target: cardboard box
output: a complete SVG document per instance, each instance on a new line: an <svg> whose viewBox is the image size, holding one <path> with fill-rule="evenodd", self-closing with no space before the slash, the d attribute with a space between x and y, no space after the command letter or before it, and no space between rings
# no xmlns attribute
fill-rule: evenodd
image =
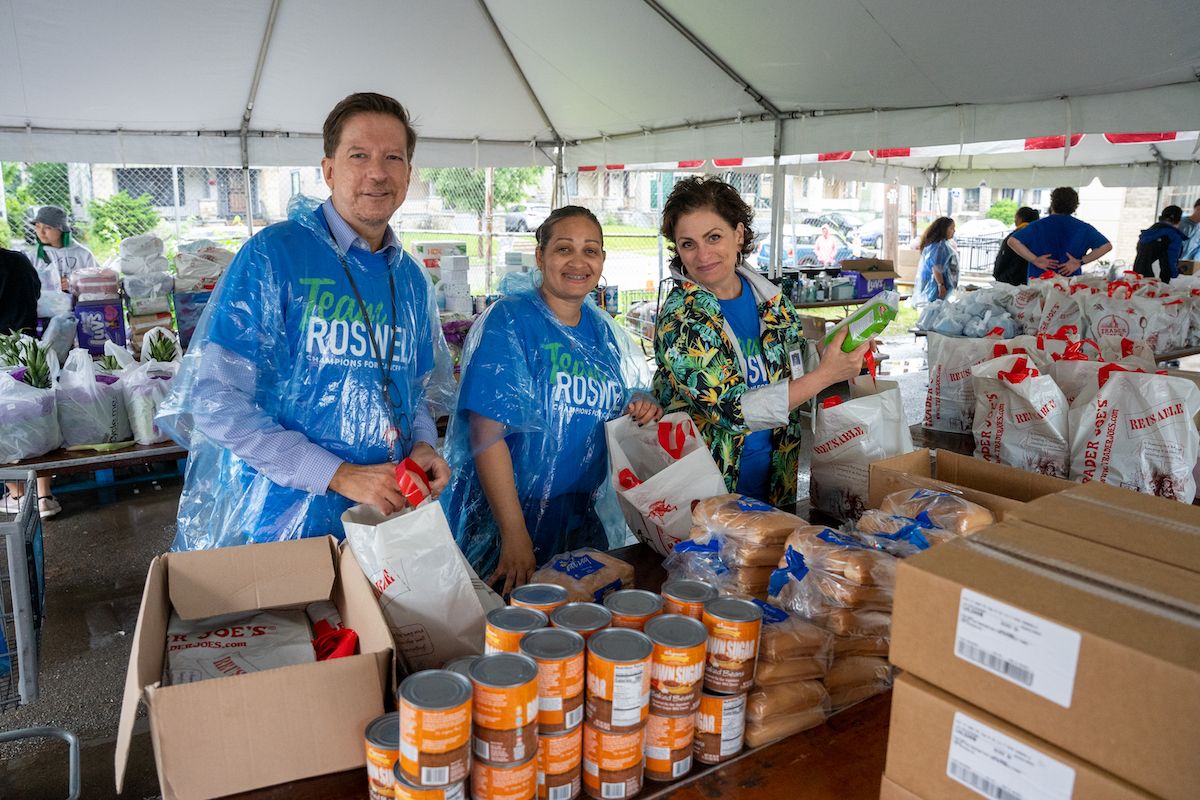
<svg viewBox="0 0 1200 800"><path fill-rule="evenodd" d="M814 340L822 339L825 335L827 326L831 320L820 317L809 315L800 314L798 316L801 323L803 336L807 339Z"/></svg>
<svg viewBox="0 0 1200 800"><path fill-rule="evenodd" d="M1196 261L1192 260L1179 260L1177 263L1178 273L1181 275L1190 275L1194 274Z"/></svg>
<svg viewBox="0 0 1200 800"><path fill-rule="evenodd" d="M885 774L882 779L881 784L880 800L927 800L913 793L896 783Z"/></svg>
<svg viewBox="0 0 1200 800"><path fill-rule="evenodd" d="M147 707L157 770L164 800L215 797L364 766L363 732L367 723L384 711L384 700L394 683L395 667L392 638L369 583L349 550L327 537L190 552L168 553L151 561L133 640L116 745L116 789L121 792L139 703ZM360 655L174 686L162 685L167 629L172 608L187 620L267 608L300 608L321 599L332 599L347 626L359 633Z"/></svg>
<svg viewBox="0 0 1200 800"><path fill-rule="evenodd" d="M900 248L897 252L897 258L894 270L898 276L898 281L904 283L911 283L915 282L920 260L920 251L911 249Z"/></svg>
<svg viewBox="0 0 1200 800"><path fill-rule="evenodd" d="M1158 796L1172 800L1195 798L1200 779L1200 577L1196 573L1059 532L1018 523L1002 523L969 537L944 544L898 563L890 657L894 665Z"/></svg>
<svg viewBox="0 0 1200 800"><path fill-rule="evenodd" d="M122 302L118 299L78 302L73 312L77 320L77 335L79 347L85 349L94 357L103 356L105 342L109 341L124 347L127 341ZM169 312L166 318L170 319Z"/></svg>
<svg viewBox="0 0 1200 800"><path fill-rule="evenodd" d="M885 775L901 790L928 800L973 800L982 794L989 797L1051 797L1084 800L1152 800L1152 796L1097 767L907 673L899 676L894 687Z"/></svg>
<svg viewBox="0 0 1200 800"><path fill-rule="evenodd" d="M842 276L855 278L855 298L868 298L886 290L893 290L895 286L895 281L899 276L893 269L893 261L869 258L865 259L850 259L844 260L839 264Z"/></svg>
<svg viewBox="0 0 1200 800"><path fill-rule="evenodd" d="M1072 482L1022 470L946 450L932 451L922 448L909 453L874 462L869 466L869 508L878 508L885 496L899 490L916 488L945 489L949 485L964 498L987 508L1002 519L1035 498L1062 491L1078 485Z"/></svg>
<svg viewBox="0 0 1200 800"><path fill-rule="evenodd" d="M1200 508L1098 482L1089 482L1060 493L1035 500L1012 512L1009 519L1018 519L1169 564L1200 572Z"/></svg>

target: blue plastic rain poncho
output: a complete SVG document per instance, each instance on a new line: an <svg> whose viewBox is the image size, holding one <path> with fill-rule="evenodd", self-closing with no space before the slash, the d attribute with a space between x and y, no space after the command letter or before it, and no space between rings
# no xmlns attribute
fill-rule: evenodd
<svg viewBox="0 0 1200 800"><path fill-rule="evenodd" d="M499 558L500 534L479 482L473 457L503 437L511 452L517 493L539 567L555 554L585 546L607 549L625 544L628 532L610 485L604 423L622 415L634 392L649 385L649 373L645 358L633 351L631 339L587 298L579 325L570 327L557 320L535 287L514 290L488 309L472 328L463 353L458 410L448 429L446 455L452 470L451 482L441 499L458 544L477 573L485 578L493 573Z"/></svg>
<svg viewBox="0 0 1200 800"><path fill-rule="evenodd" d="M389 461L388 436L398 436L393 455L402 459L414 445L414 421L422 404L448 411L454 404L451 360L443 338L428 274L397 247L373 254L352 246L341 256L322 208L309 198L292 202L288 221L268 227L243 246L221 280L203 314L179 372L155 422L190 452L173 550L187 550L332 534L343 537L340 516L353 502L326 487L340 463L373 464ZM387 410L382 377L390 353L391 363ZM364 324L361 308L365 307L370 325Z"/></svg>
<svg viewBox="0 0 1200 800"><path fill-rule="evenodd" d="M957 288L959 273L959 262L957 250L949 240L944 240L927 245L922 249L912 299L914 304L928 303L939 299L938 285L933 276L933 269L936 265L941 270L947 299L953 290Z"/></svg>

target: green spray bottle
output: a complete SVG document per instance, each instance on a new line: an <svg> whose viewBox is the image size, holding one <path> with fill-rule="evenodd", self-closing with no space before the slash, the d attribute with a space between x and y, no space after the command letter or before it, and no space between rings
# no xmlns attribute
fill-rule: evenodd
<svg viewBox="0 0 1200 800"><path fill-rule="evenodd" d="M868 300L845 319L833 327L822 341L825 346L831 345L839 330L847 329L847 335L842 346L842 351L851 352L873 337L879 335L897 315L899 304L899 294L894 291L883 291Z"/></svg>

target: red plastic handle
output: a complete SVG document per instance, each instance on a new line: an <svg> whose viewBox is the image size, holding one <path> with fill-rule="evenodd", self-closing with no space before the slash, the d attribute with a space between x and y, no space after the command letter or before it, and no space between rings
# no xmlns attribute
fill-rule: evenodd
<svg viewBox="0 0 1200 800"><path fill-rule="evenodd" d="M623 468L618 474L618 480L620 487L627 490L634 488L643 482L628 468Z"/></svg>
<svg viewBox="0 0 1200 800"><path fill-rule="evenodd" d="M689 438L695 435L695 431L690 421L686 421L678 423L660 422L658 426L658 440L663 449L676 460L682 457L684 448Z"/></svg>
<svg viewBox="0 0 1200 800"><path fill-rule="evenodd" d="M410 458L406 458L396 466L395 472L397 483L403 495L413 507L417 507L432 495L428 476L418 464Z"/></svg>
<svg viewBox="0 0 1200 800"><path fill-rule="evenodd" d="M1038 377L1040 374L1038 370L1029 366L1027 359L1023 358L1018 358L1014 363L1013 368L1008 371L1000 371L996 377L1011 384L1018 384L1029 378Z"/></svg>

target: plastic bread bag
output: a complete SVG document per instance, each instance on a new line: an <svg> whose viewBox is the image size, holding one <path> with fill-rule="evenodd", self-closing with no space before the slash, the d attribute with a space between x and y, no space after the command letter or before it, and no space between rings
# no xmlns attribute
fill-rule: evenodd
<svg viewBox="0 0 1200 800"><path fill-rule="evenodd" d="M1159 374L1128 371L1117 365L1105 365L1098 374L1096 388L1081 396L1070 411L1071 447L1071 479L1085 483L1094 480L1190 504L1195 499L1196 485L1193 473L1200 450L1200 437L1194 419L1200 408L1200 390L1191 380Z"/></svg>
<svg viewBox="0 0 1200 800"><path fill-rule="evenodd" d="M924 512L938 526L961 535L966 535L994 524L996 519L991 511L952 492L922 488L901 490L888 495L881 502L880 509L885 513L915 518Z"/></svg>
<svg viewBox="0 0 1200 800"><path fill-rule="evenodd" d="M704 531L699 538L680 541L674 545L671 554L661 563L668 576L667 581L682 580L697 580L708 584L716 588L723 594L731 594L732 581L729 567L721 555L722 543L720 537Z"/></svg>
<svg viewBox="0 0 1200 800"><path fill-rule="evenodd" d="M827 713L829 706L828 690L820 680L799 680L788 683L769 686L756 685L750 692L747 698L746 711L747 720L756 722L818 708L822 709Z"/></svg>
<svg viewBox="0 0 1200 800"><path fill-rule="evenodd" d="M571 328L558 320L527 275L510 275L506 285L511 291L487 309L472 326L464 347L458 403L447 430L445 456L452 470L451 482L440 498L457 541L473 567L485 580L494 573L499 557L500 530L480 483L477 459L494 446L508 451L516 495L537 564L545 564L557 554L586 547L605 550L629 544L629 530L611 482L605 424L624 415L629 402L650 384L645 356L634 352L632 341L588 298L582 306L579 324Z"/></svg>
<svg viewBox="0 0 1200 800"><path fill-rule="evenodd" d="M850 583L865 586L890 587L894 585L896 560L892 555L877 550L857 535L820 526L806 526L796 530L787 540L786 547L798 551L808 560L809 565L844 578ZM786 555L779 563L780 568L787 566Z"/></svg>
<svg viewBox="0 0 1200 800"><path fill-rule="evenodd" d="M972 379L977 400L973 426L976 458L1054 477L1066 478L1069 458L1067 400L1052 377L1039 371L1025 355L999 357L973 368Z"/></svg>
<svg viewBox="0 0 1200 800"><path fill-rule="evenodd" d="M869 545L901 558L907 557L957 537L957 533L942 528L930 519L927 512L922 512L913 518L890 514L877 510L868 510L856 523L855 532Z"/></svg>
<svg viewBox="0 0 1200 800"><path fill-rule="evenodd" d="M928 353L929 375L923 425L927 428L954 433L970 433L975 407L975 396L970 380L971 368L994 357L995 342L988 339L958 339L932 334L928 338Z"/></svg>
<svg viewBox="0 0 1200 800"><path fill-rule="evenodd" d="M559 585L567 590L569 601L600 603L609 593L625 588L632 588L634 583L634 567L629 563L603 552L588 548L557 554L531 575L529 583L547 583Z"/></svg>
<svg viewBox="0 0 1200 800"><path fill-rule="evenodd" d="M891 610L862 610L842 608L828 608L811 617L814 623L833 633L840 639L846 637L875 638L890 637L891 623ZM836 652L837 639L834 644Z"/></svg>
<svg viewBox="0 0 1200 800"><path fill-rule="evenodd" d="M76 349L71 351L59 374L56 390L56 401L63 440L67 446L100 444L129 441L132 437L120 377L99 372L87 350Z"/></svg>
<svg viewBox="0 0 1200 800"><path fill-rule="evenodd" d="M829 693L832 712L836 714L857 703L887 691L891 688L894 677L894 670L887 660L879 657L861 656L849 656L834 660L829 673L823 681Z"/></svg>
<svg viewBox="0 0 1200 800"><path fill-rule="evenodd" d="M0 463L9 463L42 455L60 446L62 438L57 412L53 375L57 370L57 360L52 351L46 354L51 363L51 375L45 388L33 385L25 380L28 367L7 368L0 371Z"/></svg>
<svg viewBox="0 0 1200 800"><path fill-rule="evenodd" d="M875 635L859 635L835 636L833 646L833 659L838 659L853 656L869 656L887 658L890 652L890 631Z"/></svg>
<svg viewBox="0 0 1200 800"><path fill-rule="evenodd" d="M127 370L122 377L123 391L133 437L138 444L147 445L168 441L169 437L159 429L155 422L158 410L170 390L172 381L179 369L179 362L160 362L152 360Z"/></svg>
<svg viewBox="0 0 1200 800"><path fill-rule="evenodd" d="M817 727L825 722L830 712L826 702L810 708L779 715L774 715L755 721L747 720L744 730L744 739L747 747L759 747L786 738L802 731Z"/></svg>
<svg viewBox="0 0 1200 800"><path fill-rule="evenodd" d="M757 600L752 601L763 610L763 624L759 647L756 680L761 686L822 677L827 672L832 652L834 637L830 632L773 604Z"/></svg>
<svg viewBox="0 0 1200 800"><path fill-rule="evenodd" d="M355 247L342 257L315 201L299 197L290 204L289 220L269 227L244 244L212 294L155 423L190 453L172 550L187 550L342 533L341 514L354 503L328 488L328 480L341 463L380 464L407 456L415 441L414 424L424 406L434 419L453 405L454 387L451 361L434 308L429 278L411 256L393 251L383 257L396 287L394 321L384 265L366 260ZM394 346L388 408L385 403L377 351L384 361ZM372 324L366 325L347 274L353 275Z"/></svg>
<svg viewBox="0 0 1200 800"><path fill-rule="evenodd" d="M751 497L735 494L726 494L699 501L692 509L693 526L719 534L724 548L722 553L727 563L745 566L766 566L776 564L782 554L783 543L796 528L806 525L805 521L795 515L782 511Z"/></svg>
<svg viewBox="0 0 1200 800"><path fill-rule="evenodd" d="M845 573L827 568L831 561L841 566L854 563L844 556L808 559L790 545L785 552L782 566L772 574L769 589L770 598L789 612L817 620L830 609L839 607L860 610L874 610L891 611L895 573L890 583L865 584L849 579ZM862 552L892 558L881 552L869 549L864 544Z"/></svg>

